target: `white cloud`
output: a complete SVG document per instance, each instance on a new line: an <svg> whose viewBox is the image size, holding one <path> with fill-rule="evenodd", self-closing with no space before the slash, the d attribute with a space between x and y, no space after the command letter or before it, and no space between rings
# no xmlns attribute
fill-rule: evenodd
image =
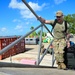
<svg viewBox="0 0 75 75"><path fill-rule="evenodd" d="M21 10L20 13L21 14L23 18L34 18L34 16L30 11L26 10Z"/></svg>
<svg viewBox="0 0 75 75"><path fill-rule="evenodd" d="M0 29L1 32L5 32L7 29L4 27Z"/></svg>
<svg viewBox="0 0 75 75"><path fill-rule="evenodd" d="M15 30L23 31L23 26L21 25L17 25L15 28Z"/></svg>
<svg viewBox="0 0 75 75"><path fill-rule="evenodd" d="M15 9L15 8L20 9L27 9L23 3L21 2L16 1L18 0L11 0L10 4L9 2L9 7Z"/></svg>
<svg viewBox="0 0 75 75"><path fill-rule="evenodd" d="M59 4L64 2L65 1L67 0L54 0L55 2L55 4Z"/></svg>
<svg viewBox="0 0 75 75"><path fill-rule="evenodd" d="M25 5L23 2L19 2L16 0L11 0L11 2L9 4L9 8L18 9L20 10L20 14L21 14L23 18L34 18L34 16L30 11ZM38 11L42 10L42 9L46 4L45 3L40 6L39 7L38 3L29 2L28 4L29 4L34 11Z"/></svg>
<svg viewBox="0 0 75 75"><path fill-rule="evenodd" d="M26 25L19 24L15 26L13 30L15 31L13 32L16 36L16 34L19 35L23 35L27 33L27 29L29 32L29 25L25 24Z"/></svg>
<svg viewBox="0 0 75 75"><path fill-rule="evenodd" d="M38 5L38 3L34 3L30 2L28 3L35 11L39 11L42 10L42 9L45 5L45 3L41 6Z"/></svg>
<svg viewBox="0 0 75 75"><path fill-rule="evenodd" d="M20 22L22 21L18 19L14 19L13 22Z"/></svg>

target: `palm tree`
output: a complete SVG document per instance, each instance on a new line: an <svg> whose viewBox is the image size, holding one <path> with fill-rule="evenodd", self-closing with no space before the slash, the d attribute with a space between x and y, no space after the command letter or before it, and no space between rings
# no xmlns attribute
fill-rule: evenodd
<svg viewBox="0 0 75 75"><path fill-rule="evenodd" d="M38 34L34 31L35 32L31 33L31 37L36 36ZM30 29L33 30L34 28L32 25Z"/></svg>
<svg viewBox="0 0 75 75"><path fill-rule="evenodd" d="M30 29L33 30L34 28L32 25Z"/></svg>

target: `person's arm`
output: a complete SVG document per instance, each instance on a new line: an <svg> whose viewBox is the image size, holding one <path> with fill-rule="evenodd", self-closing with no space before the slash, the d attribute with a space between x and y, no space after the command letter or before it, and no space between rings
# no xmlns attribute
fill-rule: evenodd
<svg viewBox="0 0 75 75"><path fill-rule="evenodd" d="M45 20L45 24L51 24L51 21L49 20Z"/></svg>
<svg viewBox="0 0 75 75"><path fill-rule="evenodd" d="M70 46L70 35L69 28L69 24L67 22L67 27L66 36L66 40L67 48L71 47Z"/></svg>
<svg viewBox="0 0 75 75"><path fill-rule="evenodd" d="M67 28L66 37L68 41L70 38L69 26L68 22L67 24Z"/></svg>
<svg viewBox="0 0 75 75"><path fill-rule="evenodd" d="M39 17L39 21L40 19L43 23L48 24L52 24L53 21L51 20L47 20L41 17Z"/></svg>

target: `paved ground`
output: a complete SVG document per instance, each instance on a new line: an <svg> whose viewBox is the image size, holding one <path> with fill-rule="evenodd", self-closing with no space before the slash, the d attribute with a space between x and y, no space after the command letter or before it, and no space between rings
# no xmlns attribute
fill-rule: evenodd
<svg viewBox="0 0 75 75"><path fill-rule="evenodd" d="M49 67L45 67L41 68L43 67L39 68L35 68L35 67L33 68L29 67L30 68L25 67L27 68L23 67L25 68L16 67L18 68L14 67L0 67L0 75L43 75L41 74L46 75L75 75L75 70L59 70L56 68L50 68L52 65L52 55L48 54L47 53L40 64L42 66L47 66ZM23 59L36 60L37 60L38 52L38 47L40 46L36 45L26 45L26 51L23 53L21 53L17 55L10 57L12 58L7 58L3 60L0 60L0 62L9 62L12 63L10 62L15 63L22 63L20 61ZM48 44L49 43L45 43L45 48L47 48ZM56 63L55 62L54 67L57 67Z"/></svg>
<svg viewBox="0 0 75 75"><path fill-rule="evenodd" d="M26 45L26 51L23 53L18 54L8 58L1 60L1 62L9 62L18 63L22 63L20 61L23 59L33 60L37 60L38 56L38 51L39 45ZM44 57L41 63L39 64L41 65L48 66L52 66L52 54L51 56L48 52ZM47 48L49 44L48 43L44 43L45 48ZM54 66L57 66L55 63ZM42 55L43 54L39 55L42 56Z"/></svg>
<svg viewBox="0 0 75 75"><path fill-rule="evenodd" d="M75 75L75 71L71 70L66 70L68 71L64 70L61 70L49 68L12 68L8 67L10 68L0 68L0 75Z"/></svg>

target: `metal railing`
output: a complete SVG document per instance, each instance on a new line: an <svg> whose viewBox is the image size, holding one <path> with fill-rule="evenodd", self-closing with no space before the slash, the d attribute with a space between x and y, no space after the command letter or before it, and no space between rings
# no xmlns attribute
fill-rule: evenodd
<svg viewBox="0 0 75 75"><path fill-rule="evenodd" d="M0 55L4 53L10 49L10 48L14 46L18 43L23 39L29 35L36 30L41 27L41 29L40 40L39 45L38 56L37 60L36 65L39 65L43 58L47 52L50 46L53 41L52 39L52 41L48 47L43 54L41 58L40 57L41 48L42 42L42 38L43 26L47 29L49 33L53 36L49 29L47 28L45 24L41 22L41 19L40 21L38 17L31 7L27 4L25 0L22 0L23 2L30 10L36 17L41 23L41 24L31 31L23 36L22 36L18 39L7 46L1 50L0 51ZM52 55L52 67L54 64L54 52Z"/></svg>

